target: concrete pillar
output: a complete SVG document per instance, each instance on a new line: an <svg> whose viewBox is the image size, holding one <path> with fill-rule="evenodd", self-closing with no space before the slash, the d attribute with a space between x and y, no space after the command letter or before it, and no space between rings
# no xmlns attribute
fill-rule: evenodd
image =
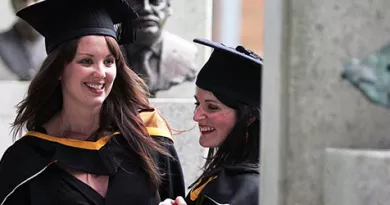
<svg viewBox="0 0 390 205"><path fill-rule="evenodd" d="M390 1L384 0L371 1L361 0L330 0L326 1L306 0L270 0L265 2L265 28L264 53L265 63L263 77L263 103L262 130L261 205L324 205L324 155L326 147L364 148L371 149L389 148L390 144L390 110L373 105L357 90L340 77L343 64L351 58L363 56L378 49L390 41L390 14L386 11L390 6Z"/></svg>
<svg viewBox="0 0 390 205"><path fill-rule="evenodd" d="M228 46L234 47L240 43L241 35L242 4L241 0L215 0L213 3L213 15L214 13L213 20L214 25L213 32L213 40L216 41L221 42Z"/></svg>

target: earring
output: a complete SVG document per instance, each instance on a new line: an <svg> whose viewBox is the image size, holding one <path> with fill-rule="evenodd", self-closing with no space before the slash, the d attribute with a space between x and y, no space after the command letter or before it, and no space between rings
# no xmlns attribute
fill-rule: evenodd
<svg viewBox="0 0 390 205"><path fill-rule="evenodd" d="M245 137L245 143L249 142L248 141L249 135L247 130L245 133L244 139Z"/></svg>

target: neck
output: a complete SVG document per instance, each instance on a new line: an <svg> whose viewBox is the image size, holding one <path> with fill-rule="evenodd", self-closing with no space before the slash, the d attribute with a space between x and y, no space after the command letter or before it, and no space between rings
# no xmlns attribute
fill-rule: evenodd
<svg viewBox="0 0 390 205"><path fill-rule="evenodd" d="M144 47L150 47L159 42L162 37L162 34L155 35L151 35L143 34L142 33L137 36L137 40L134 43L130 44L129 45L129 46Z"/></svg>
<svg viewBox="0 0 390 205"><path fill-rule="evenodd" d="M19 21L15 23L15 28L19 34L22 39L32 42L36 41L40 37L39 33L38 33L30 26L26 23L21 21Z"/></svg>
<svg viewBox="0 0 390 205"><path fill-rule="evenodd" d="M58 120L60 129L57 131L60 131L59 135L63 137L84 140L90 137L99 127L100 120L99 115L101 107L93 108L82 108L78 107L64 106L62 111L58 116Z"/></svg>

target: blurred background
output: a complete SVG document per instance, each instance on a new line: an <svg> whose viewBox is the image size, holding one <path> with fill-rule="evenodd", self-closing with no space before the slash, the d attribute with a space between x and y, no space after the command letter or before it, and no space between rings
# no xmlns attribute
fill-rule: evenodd
<svg viewBox="0 0 390 205"><path fill-rule="evenodd" d="M263 55L263 30L264 0L215 0L187 1L172 0L173 14L168 20L165 29L178 35L189 41L198 37L210 39L220 42L233 47L239 44L243 45L261 56ZM22 2L28 0L4 0L0 2L0 32L4 32L11 28L17 19L12 8L11 1ZM200 51L200 54L197 60L198 66L201 66L208 57L210 51L197 45ZM181 95L171 94L177 91L171 91L161 95L160 97L187 97L186 92L180 92ZM4 74L3 69L0 69L0 79L5 79L1 77ZM0 66L4 66L1 62Z"/></svg>

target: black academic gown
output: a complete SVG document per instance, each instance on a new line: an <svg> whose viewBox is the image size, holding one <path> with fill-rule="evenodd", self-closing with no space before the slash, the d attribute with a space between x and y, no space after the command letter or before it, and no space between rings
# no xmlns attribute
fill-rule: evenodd
<svg viewBox="0 0 390 205"><path fill-rule="evenodd" d="M120 133L116 133L102 138L95 142L80 141L50 136L41 131L31 131L7 149L0 162L0 205L8 205L15 204L28 205L78 204L99 205L107 204L112 205L120 204L149 205L155 205L166 198L173 198L184 193L184 183L182 170L170 134L165 122L155 111L141 115L151 136L157 141L167 148L170 153L176 160L161 155L155 156L163 174L163 182L158 191L150 186L147 173L143 171L139 159L132 154L125 151L121 145L124 143ZM105 198L62 168L65 167L89 173L109 176L109 184Z"/></svg>
<svg viewBox="0 0 390 205"><path fill-rule="evenodd" d="M215 205L219 204L240 205L259 205L259 168L251 168L241 165L235 165L233 166L229 166L223 169L214 176L200 179L195 186L191 189L186 198L187 205Z"/></svg>

